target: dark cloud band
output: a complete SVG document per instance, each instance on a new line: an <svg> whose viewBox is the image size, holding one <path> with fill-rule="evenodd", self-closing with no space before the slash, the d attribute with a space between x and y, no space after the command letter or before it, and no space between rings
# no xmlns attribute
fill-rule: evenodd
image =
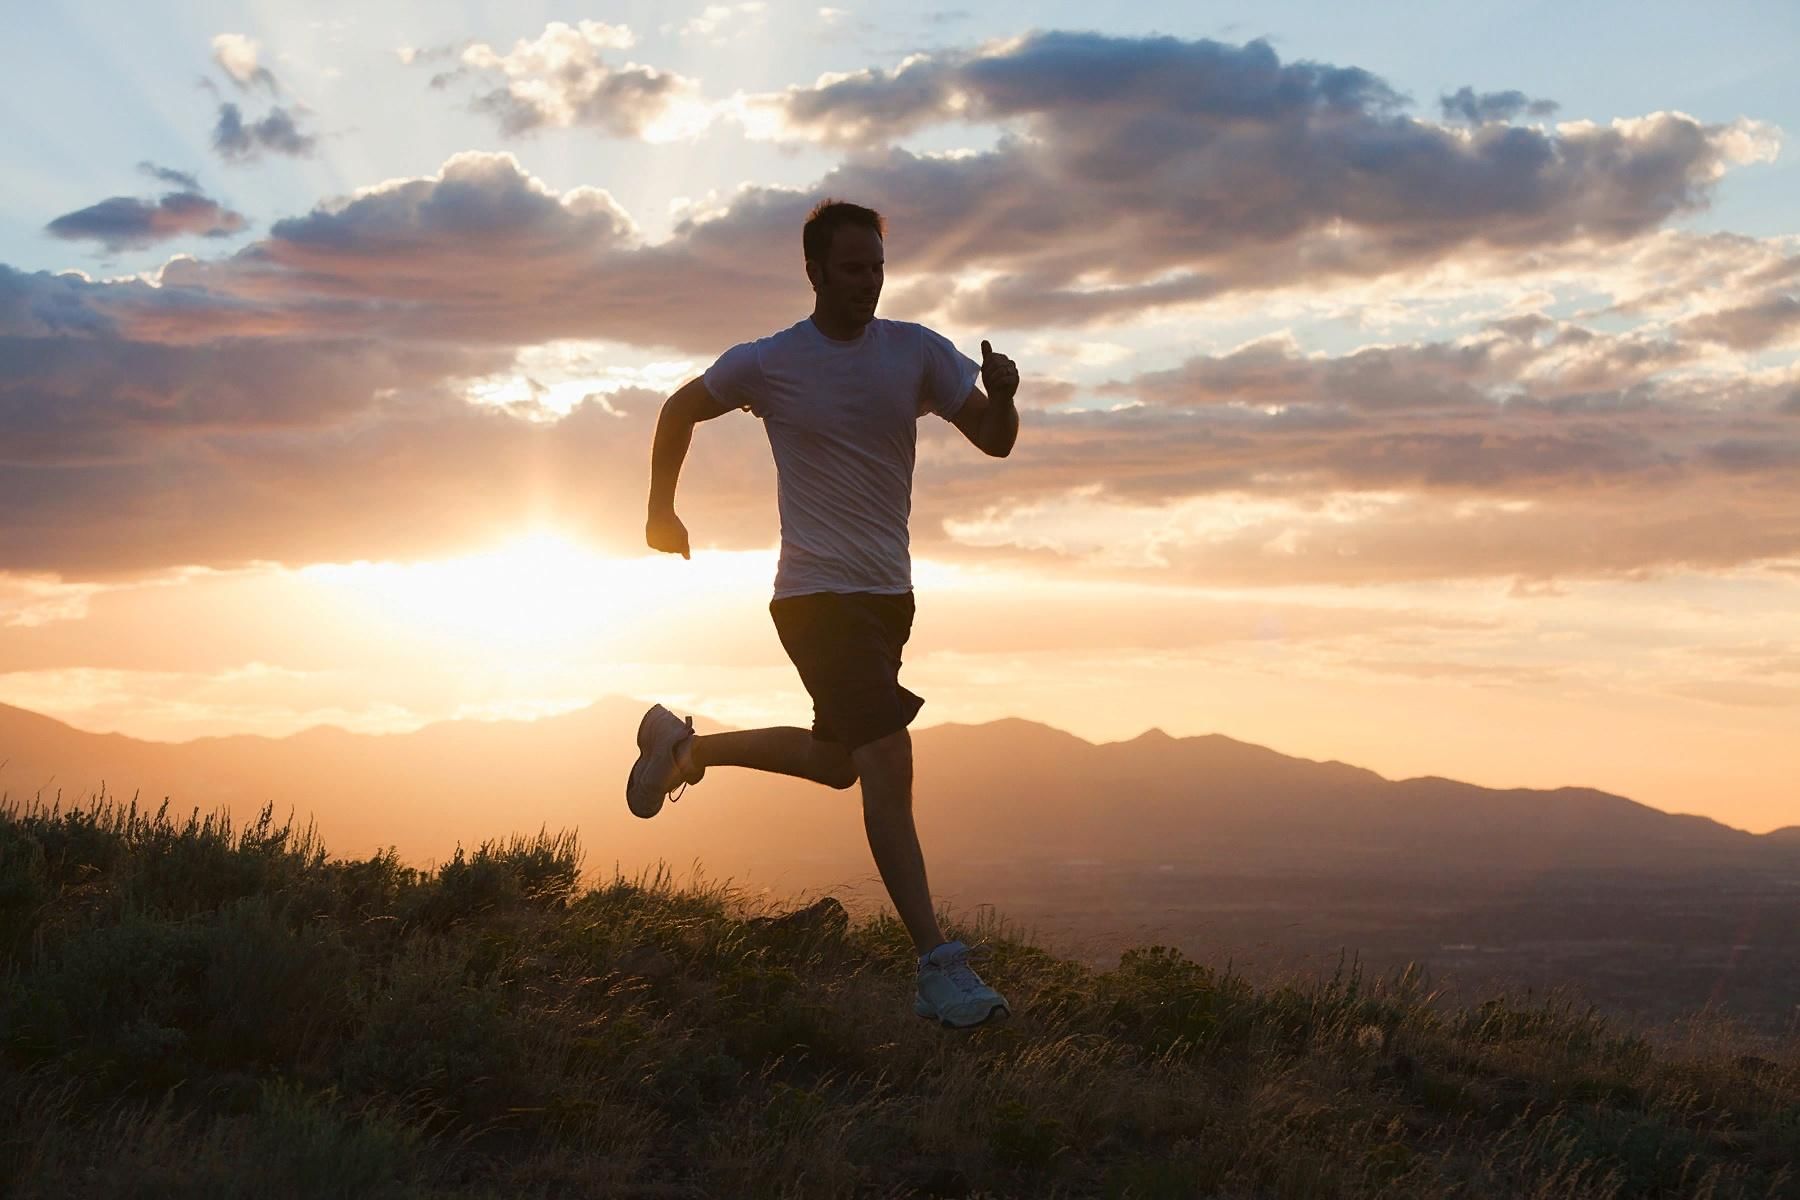
<svg viewBox="0 0 1800 1200"><path fill-rule="evenodd" d="M155 203L132 197L114 197L49 221L45 232L65 240L96 241L110 251L140 249L183 236L220 238L232 236L248 228L248 218L197 192L168 193Z"/></svg>
<svg viewBox="0 0 1800 1200"><path fill-rule="evenodd" d="M1545 116L1553 114L1560 106L1554 101L1530 98L1516 89L1500 92L1477 93L1470 87L1464 86L1455 93L1440 96L1439 105L1445 119L1478 124L1494 121L1509 121L1522 114Z"/></svg>
<svg viewBox="0 0 1800 1200"><path fill-rule="evenodd" d="M253 159L265 151L291 157L306 157L312 155L317 143L315 136L302 132L292 112L279 106L272 108L269 114L257 121L246 123L238 106L233 103L223 103L211 138L213 146L228 162L241 162Z"/></svg>

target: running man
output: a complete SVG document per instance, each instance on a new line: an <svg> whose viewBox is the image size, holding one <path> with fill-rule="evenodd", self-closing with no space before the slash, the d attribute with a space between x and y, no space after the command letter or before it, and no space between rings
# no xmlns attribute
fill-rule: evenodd
<svg viewBox="0 0 1800 1200"><path fill-rule="evenodd" d="M979 366L938 333L919 324L874 318L883 280L885 220L872 209L828 199L814 209L802 228L805 269L816 296L812 316L767 337L731 347L704 374L678 389L661 410L654 440L646 537L651 548L690 557L689 534L673 509L676 484L695 425L741 407L763 420L776 465L781 550L770 611L777 633L814 703L814 724L701 735L659 703L647 711L636 734L640 753L627 781L630 811L648 819L713 767L734 766L801 777L841 790L861 783L865 830L884 884L919 953L915 1012L949 1027L966 1029L1010 1014L1006 1000L968 967L969 946L945 939L936 919L912 812L913 756L908 727L924 702L896 679L914 615L908 530L918 419L929 412L951 421L976 447L992 457L1008 456L1018 435L1016 364L984 343Z"/></svg>

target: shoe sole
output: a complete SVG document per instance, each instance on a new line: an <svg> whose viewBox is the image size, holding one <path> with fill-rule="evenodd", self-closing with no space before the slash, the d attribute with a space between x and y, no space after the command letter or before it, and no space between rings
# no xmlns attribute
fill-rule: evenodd
<svg viewBox="0 0 1800 1200"><path fill-rule="evenodd" d="M641 718L636 737L640 752L628 775L626 794L629 809L635 815L646 820L657 815L663 805L665 797L656 795L654 805L647 811L641 811L632 797L639 771L645 764L646 758L650 753L650 748L646 744L646 731L657 706L653 706Z"/></svg>
<svg viewBox="0 0 1800 1200"><path fill-rule="evenodd" d="M924 1020L935 1023L946 1029L959 1030L973 1029L1001 1022L1010 1017L1010 1009L1004 1005L996 1005L981 1020L965 1025L958 1025L942 1018L915 1011L915 1015Z"/></svg>

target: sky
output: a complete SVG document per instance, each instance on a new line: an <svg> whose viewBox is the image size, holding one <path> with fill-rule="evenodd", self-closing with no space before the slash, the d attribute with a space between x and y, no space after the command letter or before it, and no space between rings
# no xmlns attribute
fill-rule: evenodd
<svg viewBox="0 0 1800 1200"><path fill-rule="evenodd" d="M811 312L800 225L827 196L875 207L888 222L882 318L928 324L977 359L983 338L1019 364L1021 436L1011 457L986 459L937 417L922 422L911 529L918 614L901 679L927 700L919 725L1028 717L1097 741L1217 732L1299 756L1502 787L1593 786L1758 832L1800 822L1800 219L1793 135L1800 127L1800 10L1791 5L1138 4L1103 19L1097 6L1042 3L916 10L876 5L88 3L21 8L0 47L0 513L0 700L94 730L165 740L334 726L385 733L446 719L545 716L621 693L739 725L808 724L809 704L766 615L778 536L769 446L755 418L738 412L698 427L676 502L696 549L688 561L643 546L650 441L662 401L732 345L776 332Z"/></svg>

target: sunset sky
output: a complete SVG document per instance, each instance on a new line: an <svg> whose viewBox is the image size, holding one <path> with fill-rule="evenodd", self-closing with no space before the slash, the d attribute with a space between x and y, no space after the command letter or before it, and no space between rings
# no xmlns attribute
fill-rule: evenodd
<svg viewBox="0 0 1800 1200"><path fill-rule="evenodd" d="M986 459L937 417L922 422L912 526L919 613L902 680L928 700L918 725L1029 717L1094 740L1219 732L1295 755L1498 786L1593 786L1758 832L1800 822L1800 99L1800 5L1134 4L1021 3L921 10L895 5L85 3L14 6L0 62L0 700L90 729L165 740L332 725L382 733L455 717L536 717L622 693L737 725L810 723L810 705L767 616L777 537L773 463L757 419L738 411L698 428L676 503L696 546L688 562L643 547L650 441L660 403L730 346L787 327L811 311L800 225L826 195L875 207L889 221L881 317L927 323L978 360L984 337L1020 366L1021 436L1010 459Z"/></svg>

